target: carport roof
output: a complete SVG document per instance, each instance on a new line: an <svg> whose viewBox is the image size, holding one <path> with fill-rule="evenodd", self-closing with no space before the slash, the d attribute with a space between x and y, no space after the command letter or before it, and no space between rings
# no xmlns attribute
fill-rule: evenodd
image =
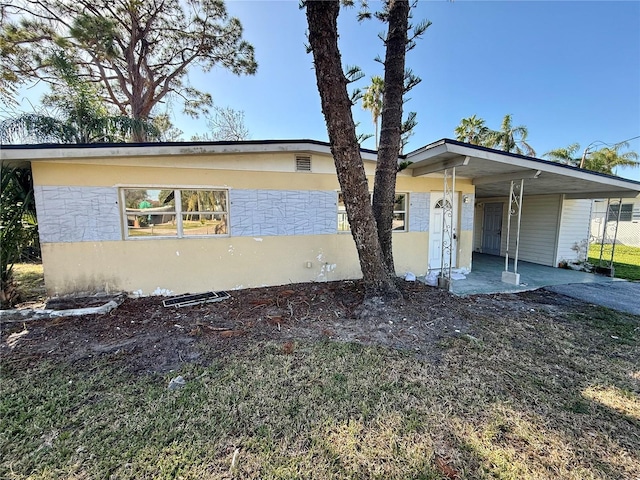
<svg viewBox="0 0 640 480"><path fill-rule="evenodd" d="M558 163L491 149L447 139L442 139L407 154L406 159L412 162L407 168L412 171L413 176L418 176L441 172L448 168L456 166L456 177L471 179L476 188L476 198L482 198L509 196L510 180L525 179L524 195L565 194L570 198L631 198L640 195L640 182L578 168Z"/></svg>

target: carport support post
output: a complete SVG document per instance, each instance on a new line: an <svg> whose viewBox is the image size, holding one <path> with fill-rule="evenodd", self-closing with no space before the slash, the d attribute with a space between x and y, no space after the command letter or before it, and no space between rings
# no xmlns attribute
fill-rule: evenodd
<svg viewBox="0 0 640 480"><path fill-rule="evenodd" d="M510 186L509 205L507 227L506 249L505 260L505 271L502 272L502 281L509 284L520 285L520 276L517 271L518 263L519 245L521 221L522 205L524 179L521 179L519 186L512 180ZM516 239L514 261L514 272L509 272L509 253L511 222L511 216L515 214L513 206L517 207L517 224Z"/></svg>
<svg viewBox="0 0 640 480"><path fill-rule="evenodd" d="M451 287L451 275L455 235L453 231L454 227L453 222L454 215L453 214L455 190L455 180L456 168L444 169L443 185L441 243L441 264L440 273L438 277L438 287L450 291Z"/></svg>

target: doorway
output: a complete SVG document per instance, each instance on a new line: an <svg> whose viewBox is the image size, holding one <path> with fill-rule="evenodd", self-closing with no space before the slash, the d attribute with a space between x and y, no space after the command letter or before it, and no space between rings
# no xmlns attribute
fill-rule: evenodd
<svg viewBox="0 0 640 480"><path fill-rule="evenodd" d="M482 238L482 252L486 254L496 255L500 255L501 245L502 217L503 203L488 203L484 205L483 233Z"/></svg>
<svg viewBox="0 0 640 480"><path fill-rule="evenodd" d="M454 205L452 206L449 201L444 199L442 192L433 194L436 200L430 214L429 241L429 270L440 270L441 266L441 259L443 251L442 233L443 231L443 217L444 219L444 228L448 231L453 231L453 240L451 256L451 265L454 269L457 265L456 252L457 254L457 194L454 195ZM444 252L447 256L446 263L449 264L448 252ZM445 234L445 245L448 240ZM450 216L444 212L451 212Z"/></svg>

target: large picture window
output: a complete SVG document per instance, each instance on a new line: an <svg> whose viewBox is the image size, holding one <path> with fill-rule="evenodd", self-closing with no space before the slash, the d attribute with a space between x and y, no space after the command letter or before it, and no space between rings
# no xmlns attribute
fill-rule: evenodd
<svg viewBox="0 0 640 480"><path fill-rule="evenodd" d="M224 235L228 234L228 198L226 190L199 189L162 189L124 188L122 192L127 238L170 237L180 238L189 237Z"/></svg>
<svg viewBox="0 0 640 480"><path fill-rule="evenodd" d="M406 227L407 225L406 220L407 210L406 212L407 197L407 193L397 193L395 196L392 231L406 231ZM338 232L350 232L350 226L347 218L346 209L342 192L338 192Z"/></svg>

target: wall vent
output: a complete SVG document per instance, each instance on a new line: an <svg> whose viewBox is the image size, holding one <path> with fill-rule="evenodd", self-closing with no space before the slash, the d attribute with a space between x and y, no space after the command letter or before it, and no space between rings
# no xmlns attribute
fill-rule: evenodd
<svg viewBox="0 0 640 480"><path fill-rule="evenodd" d="M311 172L311 157L309 156L296 156L296 171L301 172Z"/></svg>

